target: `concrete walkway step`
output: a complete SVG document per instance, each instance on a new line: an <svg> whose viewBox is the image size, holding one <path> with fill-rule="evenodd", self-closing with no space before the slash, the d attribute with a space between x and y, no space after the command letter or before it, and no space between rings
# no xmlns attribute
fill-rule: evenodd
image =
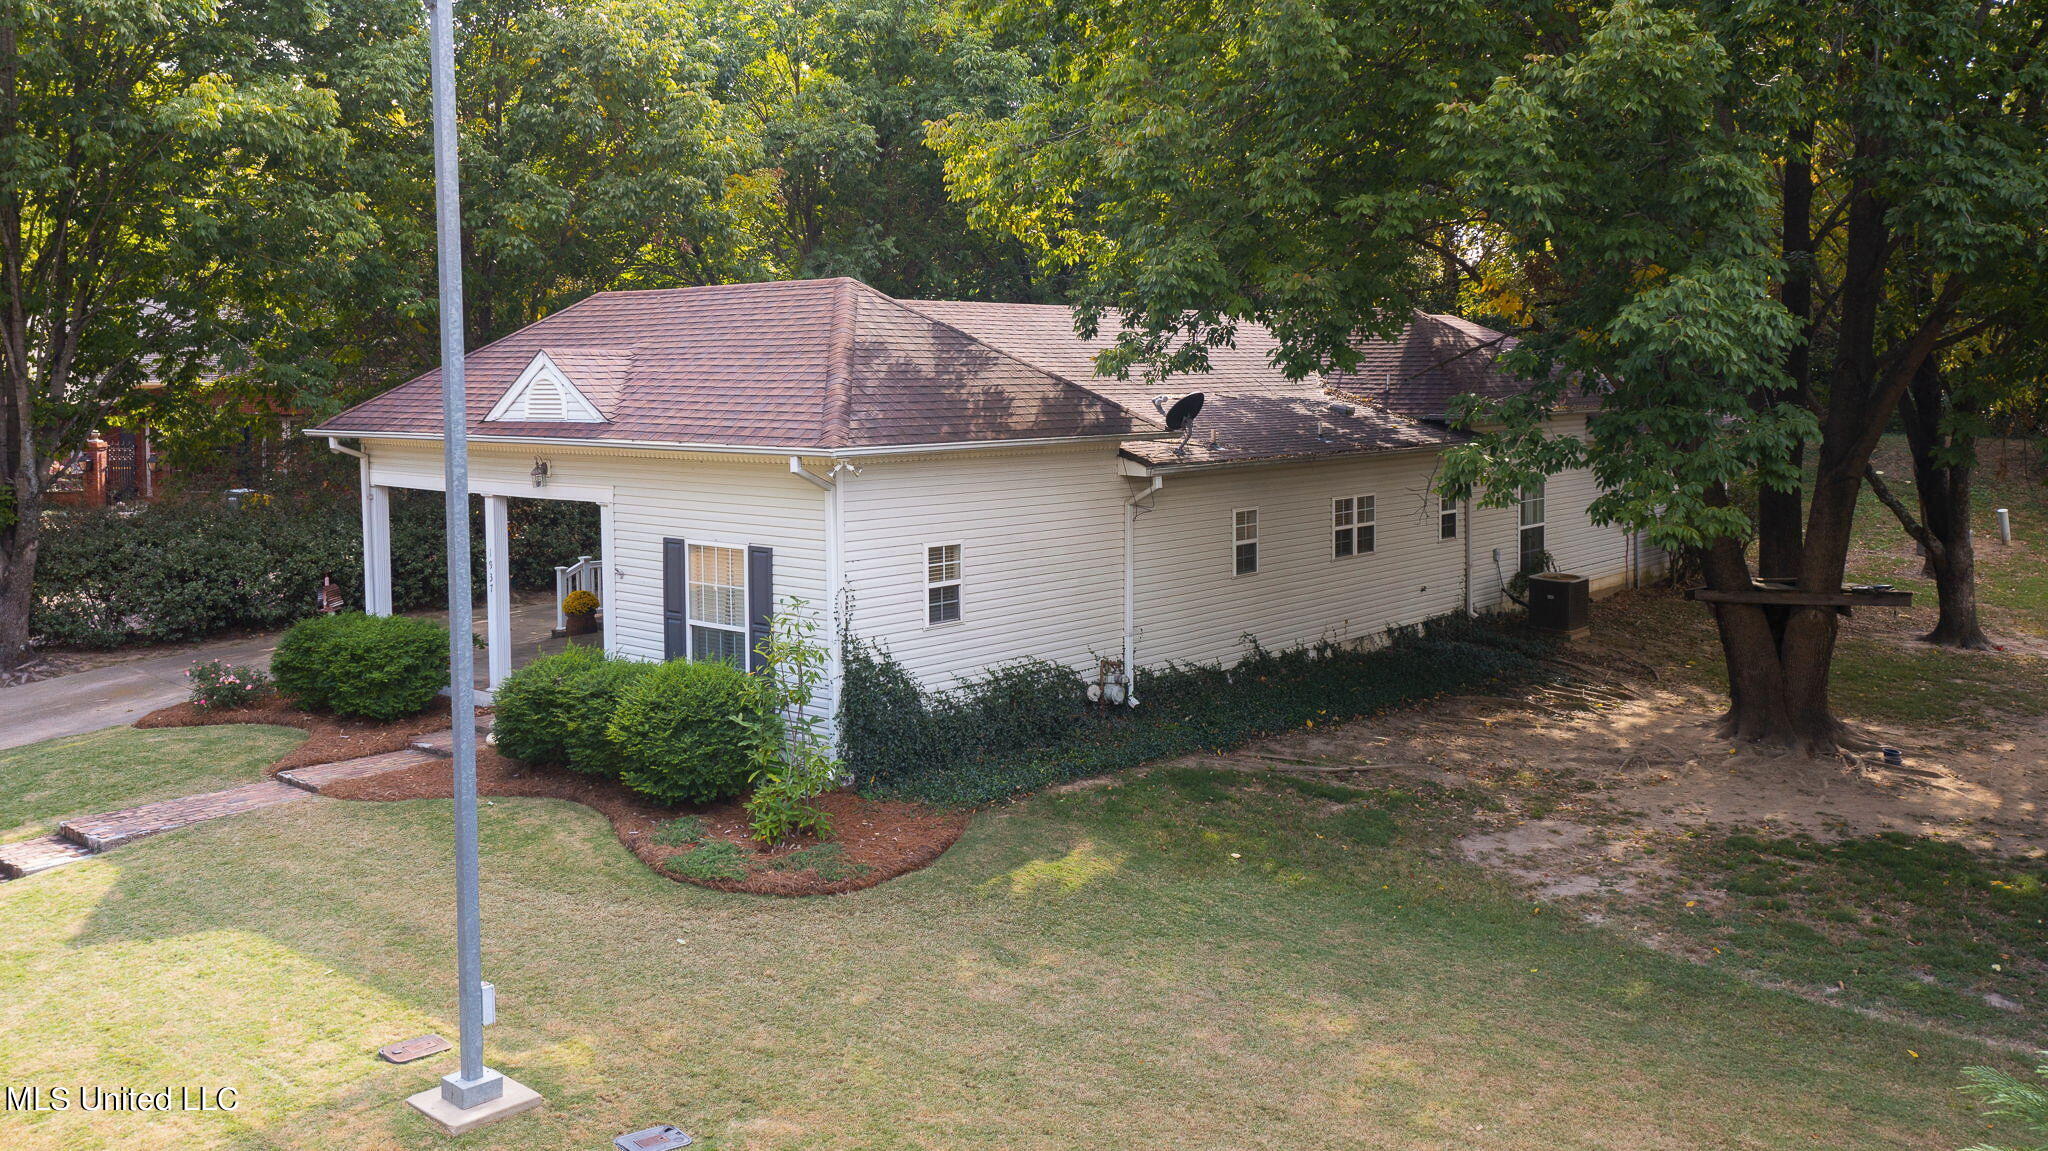
<svg viewBox="0 0 2048 1151"><path fill-rule="evenodd" d="M56 835L52 835L0 846L0 879L18 879L86 858L91 854L86 848Z"/></svg>
<svg viewBox="0 0 2048 1151"><path fill-rule="evenodd" d="M366 778L442 761L447 756L416 748L409 748L396 751L325 764L289 769L278 773L275 779L309 792L320 792L325 786L339 781Z"/></svg>
<svg viewBox="0 0 2048 1151"><path fill-rule="evenodd" d="M446 758L453 756L454 733L452 728L422 734L413 738L408 745L413 749ZM493 717L486 715L477 717L476 726L480 742L491 730Z"/></svg>
<svg viewBox="0 0 2048 1151"><path fill-rule="evenodd" d="M311 793L288 783L268 780L214 792L158 802L130 809L67 820L59 825L60 836L94 853L140 838L220 817L310 798Z"/></svg>

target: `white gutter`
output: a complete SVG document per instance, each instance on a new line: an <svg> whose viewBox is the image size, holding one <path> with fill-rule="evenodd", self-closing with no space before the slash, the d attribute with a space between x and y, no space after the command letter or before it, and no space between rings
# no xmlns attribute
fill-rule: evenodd
<svg viewBox="0 0 2048 1151"><path fill-rule="evenodd" d="M1275 455L1197 463L1152 463L1128 457L1127 461L1135 465L1143 475L1169 475L1226 469L1316 463L1329 460L1426 452L1440 452L1455 444L1441 443L1390 448L1364 448L1348 451L1328 451L1305 454ZM1141 437L1123 437L1128 440Z"/></svg>
<svg viewBox="0 0 2048 1151"><path fill-rule="evenodd" d="M1138 703L1136 688L1136 532L1137 516L1152 509L1150 505L1141 506L1141 501L1153 500L1166 482L1163 476L1155 474L1150 477L1149 486L1126 501L1124 544L1123 636L1123 659L1126 705L1135 709Z"/></svg>
<svg viewBox="0 0 2048 1151"><path fill-rule="evenodd" d="M361 461L367 461L367 454L361 450L342 446L336 436L330 435L326 437L328 446L331 451L351 456Z"/></svg>
<svg viewBox="0 0 2048 1151"><path fill-rule="evenodd" d="M831 480L820 477L810 471L803 465L801 457L797 455L789 455L788 463L791 474L803 479L822 490L833 491L835 486Z"/></svg>
<svg viewBox="0 0 2048 1151"><path fill-rule="evenodd" d="M1094 443L1160 439L1172 433L1161 429L1108 435L1046 437L1027 439L984 440L925 444L902 444L830 449L793 445L740 445L721 443L474 434L467 438L473 442L498 443L553 447L604 448L764 456L797 455L838 459L885 455L906 455ZM336 431L314 428L302 434L332 438L339 435L378 439L440 441L440 434L381 431Z"/></svg>

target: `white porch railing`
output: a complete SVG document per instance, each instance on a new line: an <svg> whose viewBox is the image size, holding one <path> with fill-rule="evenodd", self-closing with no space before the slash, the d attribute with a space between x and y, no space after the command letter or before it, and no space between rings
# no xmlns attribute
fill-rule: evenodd
<svg viewBox="0 0 2048 1151"><path fill-rule="evenodd" d="M587 591L599 598L602 608L603 561L586 555L581 557L572 565L556 567L555 614L555 631L566 631L567 623L561 602L573 591Z"/></svg>

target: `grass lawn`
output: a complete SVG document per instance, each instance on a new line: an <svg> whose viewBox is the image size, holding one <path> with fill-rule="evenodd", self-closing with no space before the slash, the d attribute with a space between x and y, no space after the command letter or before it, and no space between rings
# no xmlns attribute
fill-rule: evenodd
<svg viewBox="0 0 2048 1151"><path fill-rule="evenodd" d="M1974 541L1979 570L1979 598L1985 621L1996 637L1997 625L2007 624L2048 636L2048 526L2048 468L2040 441L2014 439L1981 442L1972 490ZM1920 594L1915 598L1934 603L1934 582L1920 578L1921 565L1895 516L1865 486L1858 505L1850 572L1850 580L1891 582ZM1911 459L1902 435L1887 435L1872 460L1903 503L1918 514ZM2001 545L1996 530L1995 509L2008 507L2015 544Z"/></svg>
<svg viewBox="0 0 2048 1151"><path fill-rule="evenodd" d="M720 894L659 879L629 856L594 812L556 801L499 800L484 807L486 970L503 995L489 1061L545 1093L547 1108L463 1140L464 1147L595 1148L620 1131L673 1120L712 1148L1953 1148L1994 1136L1955 1089L1961 1066L2002 1059L1984 1048L1746 986L1727 973L1667 958L1510 898L1500 882L1434 854L1449 812L1417 798L1281 787L1236 776L1167 771L1109 787L1040 797L991 811L934 867L855 895L799 901ZM445 1057L398 1069L372 1060L374 1046L434 1029L453 1036L448 804L318 802L262 811L146 841L0 890L0 1083L225 1084L241 1092L236 1113L147 1116L0 1113L0 1147L177 1147L440 1148L448 1143L399 1103L444 1070ZM252 758L267 754L271 732L241 732ZM22 753L52 761L64 744Z"/></svg>
<svg viewBox="0 0 2048 1151"><path fill-rule="evenodd" d="M122 727L0 751L0 843L47 834L61 819L260 780L262 769L305 739L305 732L283 727L148 729Z"/></svg>

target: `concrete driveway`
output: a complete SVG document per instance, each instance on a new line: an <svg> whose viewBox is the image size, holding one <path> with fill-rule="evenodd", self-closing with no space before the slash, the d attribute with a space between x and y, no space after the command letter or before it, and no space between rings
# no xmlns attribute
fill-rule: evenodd
<svg viewBox="0 0 2048 1151"><path fill-rule="evenodd" d="M266 669L281 632L258 636L193 645L174 654L138 659L12 687L0 687L0 749L131 723L150 712L188 699L189 683L185 674L192 664L211 659ZM511 614L514 668L524 665L539 656L564 650L569 640L552 634L554 604L551 593L525 592L514 595ZM481 648L476 657L478 687L488 684L487 661ZM479 635L485 630L481 610L474 624ZM418 614L445 621L446 612Z"/></svg>
<svg viewBox="0 0 2048 1151"><path fill-rule="evenodd" d="M18 686L0 687L0 749L130 723L154 710L186 700L188 693L187 669L196 662L212 659L267 669L278 633L194 646L176 654L129 661Z"/></svg>

